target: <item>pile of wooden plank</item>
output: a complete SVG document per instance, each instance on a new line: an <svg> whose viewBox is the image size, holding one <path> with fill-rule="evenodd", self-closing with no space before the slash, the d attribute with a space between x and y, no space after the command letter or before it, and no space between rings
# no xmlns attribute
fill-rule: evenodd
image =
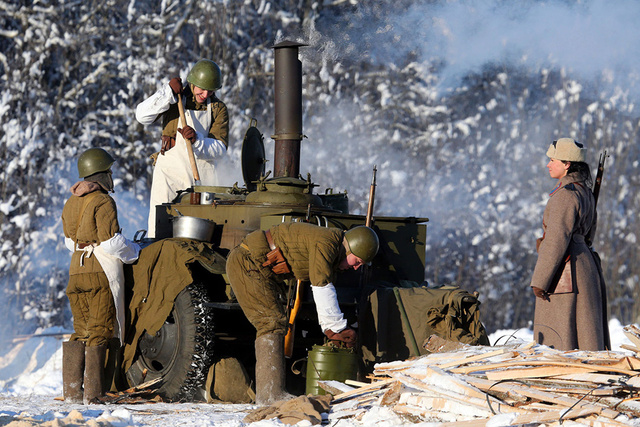
<svg viewBox="0 0 640 427"><path fill-rule="evenodd" d="M374 406L383 406L414 422L438 422L445 426L484 426L491 421L490 425L559 425L570 420L575 424L595 426L620 426L639 425L640 407L640 361L635 353L603 351L559 351L532 343L523 343L498 347L469 346L460 344L454 346L436 345L432 342L432 346L450 350L405 361L377 364L370 383L357 383L359 387L346 389L331 382L319 383L334 396L330 419L361 417ZM630 340L639 347L629 350L640 351L640 329L625 329L626 335L635 334L636 338Z"/></svg>

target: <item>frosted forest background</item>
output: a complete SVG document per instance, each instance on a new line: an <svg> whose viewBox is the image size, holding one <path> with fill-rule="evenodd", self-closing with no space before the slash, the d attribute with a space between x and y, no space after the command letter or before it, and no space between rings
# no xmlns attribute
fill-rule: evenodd
<svg viewBox="0 0 640 427"><path fill-rule="evenodd" d="M302 41L304 127L301 174L310 173L319 190L348 191L352 213L365 213L373 165L378 165L375 215L429 217L426 278L430 285L455 284L480 294L482 319L489 330L530 327L535 299L527 286L536 260L535 239L541 235L541 214L554 183L547 174L545 151L552 140L567 135L587 144L594 175L599 153L609 152L600 199L596 248L602 257L608 289L610 315L625 324L639 321L638 219L640 62L640 4L632 0L483 1L331 0L216 1L190 0L16 0L0 2L0 252L1 334L31 333L39 326L72 326L65 292L69 255L64 246L60 214L71 185L77 181L76 158L87 147L106 147L117 159L114 171L120 222L127 237L146 227L151 173L150 155L159 150L160 125L144 128L133 118L136 105L176 74L185 79L189 68L200 58L214 59L223 71L223 87L217 94L228 106L231 119L230 147L224 166L225 185L242 184L239 158L242 140L252 118L264 135L268 159L273 157L273 45L283 40Z"/></svg>

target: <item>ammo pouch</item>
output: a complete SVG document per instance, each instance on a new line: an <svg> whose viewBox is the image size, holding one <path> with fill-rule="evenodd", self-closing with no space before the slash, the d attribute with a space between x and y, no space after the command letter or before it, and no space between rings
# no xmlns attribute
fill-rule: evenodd
<svg viewBox="0 0 640 427"><path fill-rule="evenodd" d="M274 274L287 274L292 272L286 261L279 247L275 248L266 254L267 259L262 265L263 267L267 267L271 269Z"/></svg>

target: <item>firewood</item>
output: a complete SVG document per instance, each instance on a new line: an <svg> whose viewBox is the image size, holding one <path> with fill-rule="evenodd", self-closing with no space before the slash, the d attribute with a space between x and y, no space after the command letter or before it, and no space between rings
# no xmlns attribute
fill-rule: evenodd
<svg viewBox="0 0 640 427"><path fill-rule="evenodd" d="M493 396L489 396L480 390L459 378L447 374L435 367L430 367L427 371L425 375L420 375L405 373L397 373L393 376L402 381L404 384L419 390L423 392L422 396L444 397L450 400L465 403L463 404L473 405L484 410L490 410L490 408L506 412L510 412L516 410ZM418 380L416 376L423 378Z"/></svg>
<svg viewBox="0 0 640 427"><path fill-rule="evenodd" d="M547 367L558 366L571 367L579 369L576 373L593 372L615 372L624 375L632 376L638 374L635 371L627 369L623 369L613 366L581 363L559 362L539 360L531 360L521 361L509 361L500 363L486 364L479 364L452 369L451 371L455 373L469 373L481 371L502 370L506 368L513 368L517 366L549 366Z"/></svg>
<svg viewBox="0 0 640 427"><path fill-rule="evenodd" d="M355 388L347 385L339 381L329 380L331 381L318 381L318 386L322 388L327 393L335 396L335 395L355 390Z"/></svg>
<svg viewBox="0 0 640 427"><path fill-rule="evenodd" d="M626 344L622 344L619 346L623 349L635 352L636 353L640 353L640 349L639 347L631 346Z"/></svg>
<svg viewBox="0 0 640 427"><path fill-rule="evenodd" d="M467 420L473 420L478 418L473 417L463 416L456 414L434 410L427 407L415 406L404 403L393 406L394 412L402 414L413 415L417 415L424 419L431 421L436 421L445 423L452 422L454 426L458 422L464 422ZM483 417L484 423L477 426L485 427L487 419ZM439 427L441 424L438 424Z"/></svg>
<svg viewBox="0 0 640 427"><path fill-rule="evenodd" d="M128 394L147 389L156 384L162 381L162 377L159 377L130 388L122 392Z"/></svg>
<svg viewBox="0 0 640 427"><path fill-rule="evenodd" d="M380 397L379 404L383 406L391 406L397 403L403 390L406 390L405 386L399 381L394 382L388 387L387 387L383 395Z"/></svg>
<svg viewBox="0 0 640 427"><path fill-rule="evenodd" d="M580 374L586 372L591 372L588 366L582 367L550 366L541 366L541 367L518 369L493 370L485 373L488 380L498 381L506 379L541 378L570 374Z"/></svg>
<svg viewBox="0 0 640 427"><path fill-rule="evenodd" d="M623 327L623 332L628 339L637 347L640 347L640 330L637 326L633 325L625 325L627 326Z"/></svg>
<svg viewBox="0 0 640 427"><path fill-rule="evenodd" d="M492 357L502 355L512 350L504 348L486 353L468 357L469 358L459 359L447 363L439 364L438 366L443 369L464 364L466 364L483 360L488 359Z"/></svg>
<svg viewBox="0 0 640 427"><path fill-rule="evenodd" d="M597 426L617 426L626 425L613 420L621 414L633 419L640 416L640 405L635 401L640 399L640 357L626 353L610 351L562 351L531 343L496 347L470 346L452 346L439 340L431 339L432 345L448 349L446 353L433 353L410 360L376 364L372 375L367 376L371 384L351 382L357 389L345 391L335 396L330 419L335 420L347 413L358 420L374 405L386 406L407 419L437 422L441 425L474 427L488 424L503 425L561 425L562 421L574 420L582 424ZM635 326L629 329L640 343L640 329Z"/></svg>
<svg viewBox="0 0 640 427"><path fill-rule="evenodd" d="M501 415L503 422L499 425L514 425L512 426L525 425L531 423L545 423L560 420L569 420L597 413L593 409L583 410L574 410L568 411L558 410L541 413L515 414L505 416ZM459 427L474 427L482 425L472 421L473 422L448 423L442 424L438 427L444 426L449 427L461 426ZM484 419L485 425L489 420ZM508 424L505 423L508 419Z"/></svg>
<svg viewBox="0 0 640 427"><path fill-rule="evenodd" d="M345 392L334 396L334 401L338 401L347 399L352 398L356 396L362 395L374 390L378 390L396 381L395 379L387 379L389 380L379 381L360 388Z"/></svg>
<svg viewBox="0 0 640 427"><path fill-rule="evenodd" d="M366 386L370 383L366 383L358 381L348 379L344 381L346 385L356 387L361 387Z"/></svg>
<svg viewBox="0 0 640 427"><path fill-rule="evenodd" d="M469 376L464 379L475 387L489 392L493 389L505 392L510 391L536 400L558 405L565 407L571 407L575 405L577 408L588 409L593 406L605 416L612 419L616 418L620 413L600 405L593 404L569 397L563 396L559 394L536 390L527 386L514 383L499 382L495 382L479 378Z"/></svg>

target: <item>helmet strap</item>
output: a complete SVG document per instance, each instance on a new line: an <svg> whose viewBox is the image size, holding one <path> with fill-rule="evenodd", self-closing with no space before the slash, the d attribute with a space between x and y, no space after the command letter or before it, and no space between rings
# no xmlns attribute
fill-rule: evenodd
<svg viewBox="0 0 640 427"><path fill-rule="evenodd" d="M351 254L352 252L350 248L349 244L346 238L343 237L343 241L342 241L344 249L345 249L345 256Z"/></svg>

